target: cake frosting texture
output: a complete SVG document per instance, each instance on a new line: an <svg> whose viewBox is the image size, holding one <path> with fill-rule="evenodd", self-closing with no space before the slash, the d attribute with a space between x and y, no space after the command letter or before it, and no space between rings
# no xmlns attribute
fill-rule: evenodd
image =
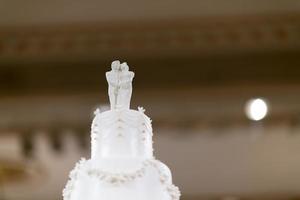
<svg viewBox="0 0 300 200"><path fill-rule="evenodd" d="M109 98L111 106L109 111L102 112L97 108L91 127L91 158L87 160L83 158L77 163L74 169L70 172L69 179L63 192L63 199L66 200L166 200L179 200L180 193L177 187L172 184L172 177L169 168L164 164L153 157L152 140L152 130L151 119L144 114L145 110L140 106L137 111L130 109L130 100L132 92L132 81L135 74L129 70L128 64L115 61L112 64L112 70L106 73L106 77L109 85L108 90Z"/></svg>
<svg viewBox="0 0 300 200"><path fill-rule="evenodd" d="M144 110L140 108L138 111L127 109L110 110L102 113L97 112L92 124L92 128L91 132L92 136L92 159L113 158L141 158L149 159L153 157L152 142L152 131L151 120L144 114Z"/></svg>

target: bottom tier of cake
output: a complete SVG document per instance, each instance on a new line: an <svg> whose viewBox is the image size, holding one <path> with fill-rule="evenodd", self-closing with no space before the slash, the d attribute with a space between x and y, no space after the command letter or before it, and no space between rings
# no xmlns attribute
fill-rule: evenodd
<svg viewBox="0 0 300 200"><path fill-rule="evenodd" d="M70 173L70 178L63 192L64 200L179 200L180 193L177 187L172 184L172 178L171 173L168 167L160 161L153 159L146 160L141 162L130 170L122 171L117 171L111 172L100 169L93 160L89 160L81 159Z"/></svg>

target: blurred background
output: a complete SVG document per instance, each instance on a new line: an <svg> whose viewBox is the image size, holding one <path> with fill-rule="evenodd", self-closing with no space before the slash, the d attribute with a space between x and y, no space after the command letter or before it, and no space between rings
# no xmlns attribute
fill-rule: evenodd
<svg viewBox="0 0 300 200"><path fill-rule="evenodd" d="M300 0L189 0L184 1L168 0L91 1L26 0L0 0L0 200L59 200L70 171L81 156L90 157L90 127L94 109L98 107L103 110L108 109L107 85L104 73L109 70L111 61L118 59L126 62L136 74L131 107L145 106L147 115L153 119L155 155L172 169L174 182L182 190L182 200L227 200L300 199Z"/></svg>

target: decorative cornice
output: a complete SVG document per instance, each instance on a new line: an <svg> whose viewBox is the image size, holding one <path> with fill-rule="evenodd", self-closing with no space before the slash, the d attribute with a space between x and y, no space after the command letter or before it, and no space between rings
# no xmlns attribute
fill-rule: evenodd
<svg viewBox="0 0 300 200"><path fill-rule="evenodd" d="M31 59L50 59L52 58L73 59L99 58L100 54L102 57L116 55L123 55L135 57L149 55L153 56L187 54L210 54L228 52L251 51L285 49L298 49L300 46L300 14L290 15L238 16L200 19L191 19L167 21L147 22L127 22L106 24L102 23L82 24L55 25L35 27L2 27L0 34L0 59L10 61L20 58Z"/></svg>

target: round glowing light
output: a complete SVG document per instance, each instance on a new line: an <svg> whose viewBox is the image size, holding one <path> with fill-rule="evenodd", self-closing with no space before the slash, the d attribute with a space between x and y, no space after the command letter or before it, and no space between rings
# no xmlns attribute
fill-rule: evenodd
<svg viewBox="0 0 300 200"><path fill-rule="evenodd" d="M246 114L249 119L256 121L263 120L261 119L265 118L268 112L268 106L265 100L264 100L260 98L255 98L257 99L252 99L247 102L246 105Z"/></svg>

